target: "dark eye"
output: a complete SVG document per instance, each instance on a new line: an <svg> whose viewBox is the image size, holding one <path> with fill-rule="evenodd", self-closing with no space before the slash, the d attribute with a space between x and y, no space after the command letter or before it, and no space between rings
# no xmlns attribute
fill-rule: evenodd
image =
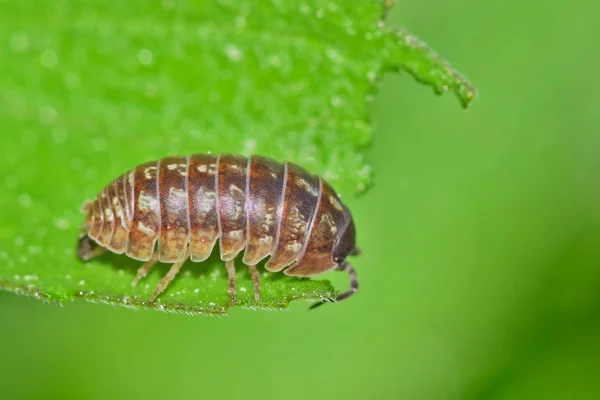
<svg viewBox="0 0 600 400"><path fill-rule="evenodd" d="M342 257L336 257L335 256L334 261L339 264L343 262L344 260L344 258Z"/></svg>

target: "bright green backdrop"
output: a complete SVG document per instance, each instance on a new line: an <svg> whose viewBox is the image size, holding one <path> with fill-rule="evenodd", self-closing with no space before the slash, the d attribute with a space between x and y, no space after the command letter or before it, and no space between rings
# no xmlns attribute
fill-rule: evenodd
<svg viewBox="0 0 600 400"><path fill-rule="evenodd" d="M392 21L417 33L475 82L481 95L468 112L461 112L452 96L436 97L408 76L388 76L370 111L378 132L367 156L376 174L376 187L365 196L349 201L356 217L363 256L356 263L361 283L361 293L349 301L307 314L303 302L284 313L231 310L228 318L185 317L154 312L138 312L81 302L66 304L64 308L0 292L0 397L8 399L36 395L46 398L213 398L237 396L248 399L371 398L433 399L598 398L600 361L600 170L598 116L600 112L597 41L600 6L595 2L524 2L432 1L401 1L392 13ZM343 276L332 275L335 285L347 285Z"/></svg>

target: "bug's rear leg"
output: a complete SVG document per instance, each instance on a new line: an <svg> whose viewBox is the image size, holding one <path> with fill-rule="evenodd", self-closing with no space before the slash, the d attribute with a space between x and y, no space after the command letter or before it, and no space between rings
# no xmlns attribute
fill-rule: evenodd
<svg viewBox="0 0 600 400"><path fill-rule="evenodd" d="M260 298L260 275L258 270L255 265L250 265L249 268L250 273L252 278L254 290L254 293L255 301L259 302Z"/></svg>
<svg viewBox="0 0 600 400"><path fill-rule="evenodd" d="M150 269L157 263L158 259L158 253L155 251L151 259L142 265L138 270L135 278L132 283L133 287L137 286L140 280L146 277Z"/></svg>
<svg viewBox="0 0 600 400"><path fill-rule="evenodd" d="M231 302L231 306L236 304L236 275L234 259L232 259L225 262L226 267L228 275L228 290Z"/></svg>
<svg viewBox="0 0 600 400"><path fill-rule="evenodd" d="M90 238L87 234L83 233L80 237L78 243L77 252L78 258L82 261L87 261L91 259L104 253L106 249L98 244Z"/></svg>
<svg viewBox="0 0 600 400"><path fill-rule="evenodd" d="M358 289L359 285L357 279L356 271L354 269L349 263L345 263L345 264L339 267L338 270L348 272L350 280L350 289L347 291L342 293L336 297L335 301L340 301L346 299L354 294ZM313 309L320 306L326 302L324 301L313 304L309 309Z"/></svg>
<svg viewBox="0 0 600 400"><path fill-rule="evenodd" d="M173 264L171 268L168 273L164 276L157 286L150 299L150 303L153 303L158 296L164 291L169 284L176 276L179 271L189 256L189 251L187 251L182 261Z"/></svg>

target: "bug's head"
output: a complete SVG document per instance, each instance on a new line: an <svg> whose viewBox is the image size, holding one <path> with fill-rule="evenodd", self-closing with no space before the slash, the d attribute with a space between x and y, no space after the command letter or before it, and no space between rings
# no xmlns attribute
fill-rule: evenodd
<svg viewBox="0 0 600 400"><path fill-rule="evenodd" d="M340 265L344 264L347 257L351 255L360 255L360 250L356 246L356 234L354 222L349 210L345 208L346 219L350 221L343 230L339 234L338 239L334 247L333 252L334 261Z"/></svg>

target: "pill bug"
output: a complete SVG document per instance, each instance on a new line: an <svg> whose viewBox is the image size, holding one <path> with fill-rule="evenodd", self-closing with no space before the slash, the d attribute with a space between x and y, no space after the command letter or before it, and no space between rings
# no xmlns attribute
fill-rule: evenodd
<svg viewBox="0 0 600 400"><path fill-rule="evenodd" d="M262 156L196 154L189 156L172 156L140 165L122 175L104 188L94 200L85 202L82 208L85 218L78 244L78 257L85 262L107 250L144 262L133 281L134 286L145 277L155 262L172 263L172 267L157 286L150 299L152 303L175 277L185 261L200 262L206 260L219 239L220 257L225 263L228 274L230 303L235 304L235 259L243 250L243 261L249 268L253 283L255 299L260 299L259 273L255 265L270 255L264 267L271 272L281 271L288 276L311 277L335 269L347 272L351 282L350 289L338 296L336 300L343 300L359 289L355 271L346 260L347 256L360 253L355 245L355 227L351 213L328 183L293 163L280 163Z"/></svg>

